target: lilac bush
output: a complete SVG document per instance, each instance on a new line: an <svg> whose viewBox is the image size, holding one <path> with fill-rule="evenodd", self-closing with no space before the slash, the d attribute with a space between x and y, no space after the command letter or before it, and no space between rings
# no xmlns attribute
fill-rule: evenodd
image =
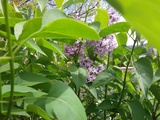
<svg viewBox="0 0 160 120"><path fill-rule="evenodd" d="M64 51L66 56L73 58L74 58L77 54L79 58L78 61L79 66L84 67L88 70L88 82L90 82L94 80L98 74L99 73L103 71L105 67L104 66L106 65L102 64L97 64L97 62L90 59L85 52L88 46L89 48L93 47L94 48L94 52L93 56L96 57L96 56L100 56L101 59L107 55L109 51L110 52L111 52L117 47L117 43L115 39L114 35L109 35L102 38L100 39L102 40L93 40L95 41L88 40L84 41L86 42L81 43L81 42L77 40L72 46L70 45L65 45L65 49ZM120 16L117 11L113 8L111 6L108 10L109 16L109 25L113 24L119 20ZM78 18L79 20L81 19L79 18Z"/></svg>

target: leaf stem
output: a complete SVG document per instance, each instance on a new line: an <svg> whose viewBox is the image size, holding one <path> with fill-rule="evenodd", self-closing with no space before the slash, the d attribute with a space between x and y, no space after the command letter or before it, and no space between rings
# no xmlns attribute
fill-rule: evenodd
<svg viewBox="0 0 160 120"><path fill-rule="evenodd" d="M108 52L107 67L107 70L109 68L110 58L110 52ZM105 93L104 98L106 101L107 97L107 83L105 86ZM104 120L106 120L106 110L104 110Z"/></svg>
<svg viewBox="0 0 160 120"><path fill-rule="evenodd" d="M14 57L12 49L12 43L13 45L10 35L11 33L10 28L8 14L8 0L2 0L2 4L4 12L5 20L6 31L7 33L8 43L7 47L8 46L9 55L11 59L9 60L10 68L10 84L11 82L10 94L9 103L6 117L7 119L8 120L10 118L11 112L13 101L14 84Z"/></svg>
<svg viewBox="0 0 160 120"><path fill-rule="evenodd" d="M126 82L127 74L130 63L134 50L137 40L135 38L131 52L130 57L127 64L124 77L123 86L121 94L117 107L118 110L121 103L123 98L126 85Z"/></svg>

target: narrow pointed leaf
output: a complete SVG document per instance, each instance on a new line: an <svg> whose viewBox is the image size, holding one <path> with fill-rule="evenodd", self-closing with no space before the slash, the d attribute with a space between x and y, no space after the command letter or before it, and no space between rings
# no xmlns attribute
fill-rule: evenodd
<svg viewBox="0 0 160 120"><path fill-rule="evenodd" d="M38 0L38 3L40 7L40 9L42 12L45 7L48 1L49 0Z"/></svg>

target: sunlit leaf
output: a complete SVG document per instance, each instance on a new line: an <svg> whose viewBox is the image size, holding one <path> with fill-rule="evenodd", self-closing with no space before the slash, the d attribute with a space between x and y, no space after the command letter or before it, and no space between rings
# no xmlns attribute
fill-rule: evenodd
<svg viewBox="0 0 160 120"><path fill-rule="evenodd" d="M95 20L93 21L97 22L96 21L100 22L100 29L102 29L108 25L109 17L109 16L106 10L102 9L96 9L97 13L96 17L95 15Z"/></svg>
<svg viewBox="0 0 160 120"><path fill-rule="evenodd" d="M49 0L38 0L38 3L40 7L40 8L42 12L45 7L48 1Z"/></svg>
<svg viewBox="0 0 160 120"><path fill-rule="evenodd" d="M116 35L117 41L119 46L124 45L126 45L127 41L128 38L126 33L124 32L122 32Z"/></svg>
<svg viewBox="0 0 160 120"><path fill-rule="evenodd" d="M142 34L149 40L149 42L160 50L160 43L159 45L160 39L159 41L160 35L160 23L159 25L160 17L160 9L159 11L160 5L160 1L158 0L123 0L107 0L110 4L114 6L117 10L121 12L122 14L130 24Z"/></svg>
<svg viewBox="0 0 160 120"><path fill-rule="evenodd" d="M99 35L102 37L112 34L119 32L128 32L128 31L130 27L129 23L125 22L119 22L114 24L113 24L104 28L100 31Z"/></svg>

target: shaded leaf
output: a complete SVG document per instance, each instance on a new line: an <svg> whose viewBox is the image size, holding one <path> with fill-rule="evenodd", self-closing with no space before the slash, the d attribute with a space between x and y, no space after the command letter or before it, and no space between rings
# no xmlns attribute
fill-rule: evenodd
<svg viewBox="0 0 160 120"><path fill-rule="evenodd" d="M25 72L21 73L15 77L14 85L15 84L16 85L27 86L31 86L36 85L41 83L50 82L50 79L44 77L40 75L35 74L30 72Z"/></svg>
<svg viewBox="0 0 160 120"><path fill-rule="evenodd" d="M115 72L112 70L107 69L105 70L98 74L98 75L91 85L90 88L97 87L101 85L104 85L112 81L113 80L115 80L116 76Z"/></svg>
<svg viewBox="0 0 160 120"><path fill-rule="evenodd" d="M154 75L152 84L160 80L160 67L155 73L155 75Z"/></svg>
<svg viewBox="0 0 160 120"><path fill-rule="evenodd" d="M7 64L2 65L0 68L0 73L5 72L10 70L10 66L8 62ZM16 69L20 66L19 65L18 63L14 63L14 69Z"/></svg>
<svg viewBox="0 0 160 120"><path fill-rule="evenodd" d="M49 0L38 0L38 3L40 7L40 9L42 12L45 7L48 1Z"/></svg>
<svg viewBox="0 0 160 120"><path fill-rule="evenodd" d="M101 104L96 107L97 109L104 110L109 110L114 108L113 105L112 105L110 100L104 100Z"/></svg>
<svg viewBox="0 0 160 120"><path fill-rule="evenodd" d="M30 103L27 107L27 111L32 112L40 116L46 120L51 120L47 114L43 109L38 106L31 104Z"/></svg>
<svg viewBox="0 0 160 120"><path fill-rule="evenodd" d="M80 87L84 85L85 82L86 84L88 74L86 69L82 68L83 67L78 68L74 65L71 65L70 68L70 70L69 70L71 74L73 82L75 83L77 89L76 89L78 93Z"/></svg>
<svg viewBox="0 0 160 120"><path fill-rule="evenodd" d="M124 32L119 33L117 36L116 34L117 41L119 46L124 45L126 45L127 41L128 38L126 33Z"/></svg>
<svg viewBox="0 0 160 120"><path fill-rule="evenodd" d="M141 58L135 62L134 66L136 74L138 81L143 93L144 93L145 97L147 94L147 92L151 85L153 78L153 71L151 63L147 58Z"/></svg>
<svg viewBox="0 0 160 120"><path fill-rule="evenodd" d="M150 89L150 90L157 100L160 102L160 87L156 85L152 85Z"/></svg>
<svg viewBox="0 0 160 120"><path fill-rule="evenodd" d="M144 109L141 103L137 100L132 100L134 101L131 101L127 104L129 105L132 116L132 120L144 120L144 113L145 115Z"/></svg>
<svg viewBox="0 0 160 120"><path fill-rule="evenodd" d="M54 118L55 115L58 119L59 120L66 120L66 117L69 120L87 120L86 116L85 111L81 103L75 93L73 92L71 88L70 88L66 85L61 82L54 82L49 92L48 98L47 96L46 99L40 99L34 103L37 105L38 105L44 109L45 109L48 114L51 118Z"/></svg>

